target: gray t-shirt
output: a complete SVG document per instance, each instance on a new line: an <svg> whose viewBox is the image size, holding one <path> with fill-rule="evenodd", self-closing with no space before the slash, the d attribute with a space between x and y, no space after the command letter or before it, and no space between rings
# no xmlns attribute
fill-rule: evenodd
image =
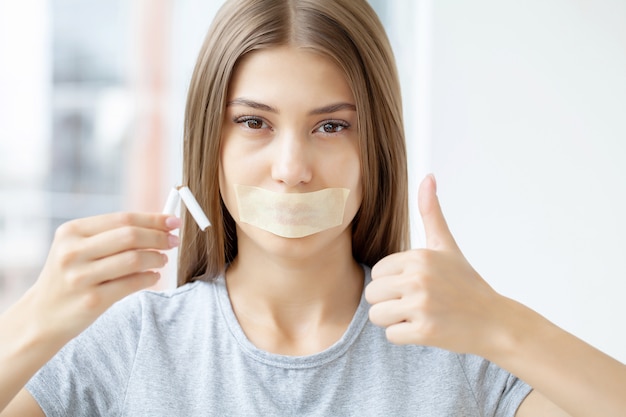
<svg viewBox="0 0 626 417"><path fill-rule="evenodd" d="M67 345L31 379L26 386L48 416L398 416L453 417L474 416L513 416L531 388L520 380L482 358L421 346L394 346L386 340L384 331L368 321L368 305L363 297L351 323L342 338L329 348L317 354L299 357L278 355L259 350L247 339L232 310L224 279L220 278L215 283L193 282L168 293L144 291L128 297L113 306L82 334ZM366 283L370 279L366 269Z"/></svg>

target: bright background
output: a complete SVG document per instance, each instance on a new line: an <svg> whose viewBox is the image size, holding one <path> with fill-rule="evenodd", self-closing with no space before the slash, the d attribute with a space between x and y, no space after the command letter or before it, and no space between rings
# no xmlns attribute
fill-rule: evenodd
<svg viewBox="0 0 626 417"><path fill-rule="evenodd" d="M439 193L450 227L471 263L499 292L527 304L561 326L626 363L626 201L626 35L626 3L622 0L476 0L471 2L448 0L371 0L387 27L396 55L402 80L413 202L418 183L426 172L435 172L439 183ZM187 85L200 44L220 1L192 0L0 0L0 312L22 294L37 278L56 227L69 219L118 210L160 210L169 188L180 181L182 123ZM413 234L416 247L424 240L413 203ZM174 265L168 266L163 286L172 286Z"/></svg>

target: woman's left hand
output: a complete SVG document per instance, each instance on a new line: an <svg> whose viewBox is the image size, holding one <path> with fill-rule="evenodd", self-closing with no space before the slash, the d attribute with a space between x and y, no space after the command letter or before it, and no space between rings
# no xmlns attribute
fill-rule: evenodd
<svg viewBox="0 0 626 417"><path fill-rule="evenodd" d="M506 299L495 292L470 265L462 254L449 230L438 201L434 177L429 175L420 185L418 202L425 229L427 248L391 254L380 261L371 269L372 281L367 287L365 293L367 301L372 305L369 313L370 319L374 324L386 328L386 335L389 341L396 344L413 344L434 346L461 353L472 353L484 356L493 348L502 325L498 323L499 314Z"/></svg>

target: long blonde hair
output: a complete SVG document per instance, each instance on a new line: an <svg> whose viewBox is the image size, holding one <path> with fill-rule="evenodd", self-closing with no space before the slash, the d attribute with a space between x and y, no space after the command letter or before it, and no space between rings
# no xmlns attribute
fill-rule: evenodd
<svg viewBox="0 0 626 417"><path fill-rule="evenodd" d="M200 51L188 92L184 129L183 181L194 193L213 225L202 233L184 211L179 252L178 281L180 285L198 279L211 280L220 275L237 254L237 239L234 221L224 206L220 194L218 180L221 132L230 79L239 60L251 51L285 45L309 48L330 58L343 70L356 100L363 186L363 202L352 224L353 257L359 262L371 266L388 254L408 249L409 243L407 172L400 89L392 51L380 21L366 0L230 0L225 3L217 14Z"/></svg>

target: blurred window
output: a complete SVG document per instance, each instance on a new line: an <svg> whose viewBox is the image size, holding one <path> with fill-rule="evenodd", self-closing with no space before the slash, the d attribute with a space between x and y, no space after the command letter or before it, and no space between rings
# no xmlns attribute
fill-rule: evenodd
<svg viewBox="0 0 626 417"><path fill-rule="evenodd" d="M34 282L41 269L55 229L67 220L121 209L122 200L122 182L125 140L131 124L132 103L129 91L131 69L129 55L132 2L121 0L53 0L39 2L42 11L33 14L40 17L48 31L37 31L39 38L21 39L23 43L16 42L14 50L0 47L0 62L30 54L29 44L34 43L42 49L31 61L25 60L18 82L24 84L9 92L10 98L2 101L4 113L50 129L39 128L31 135L28 128L14 124L18 137L11 137L12 144L3 149L4 156L25 154L27 162L7 160L0 170L0 311L4 310ZM24 6L5 7L8 15L15 17L25 10ZM30 106L19 106L21 99L43 105L39 114ZM27 92L32 79L43 80L38 90ZM14 34L7 30L5 41ZM4 108L10 100L16 106ZM11 124L7 116L0 121ZM9 77L13 74L1 72L2 76ZM2 83L14 82L6 79Z"/></svg>

